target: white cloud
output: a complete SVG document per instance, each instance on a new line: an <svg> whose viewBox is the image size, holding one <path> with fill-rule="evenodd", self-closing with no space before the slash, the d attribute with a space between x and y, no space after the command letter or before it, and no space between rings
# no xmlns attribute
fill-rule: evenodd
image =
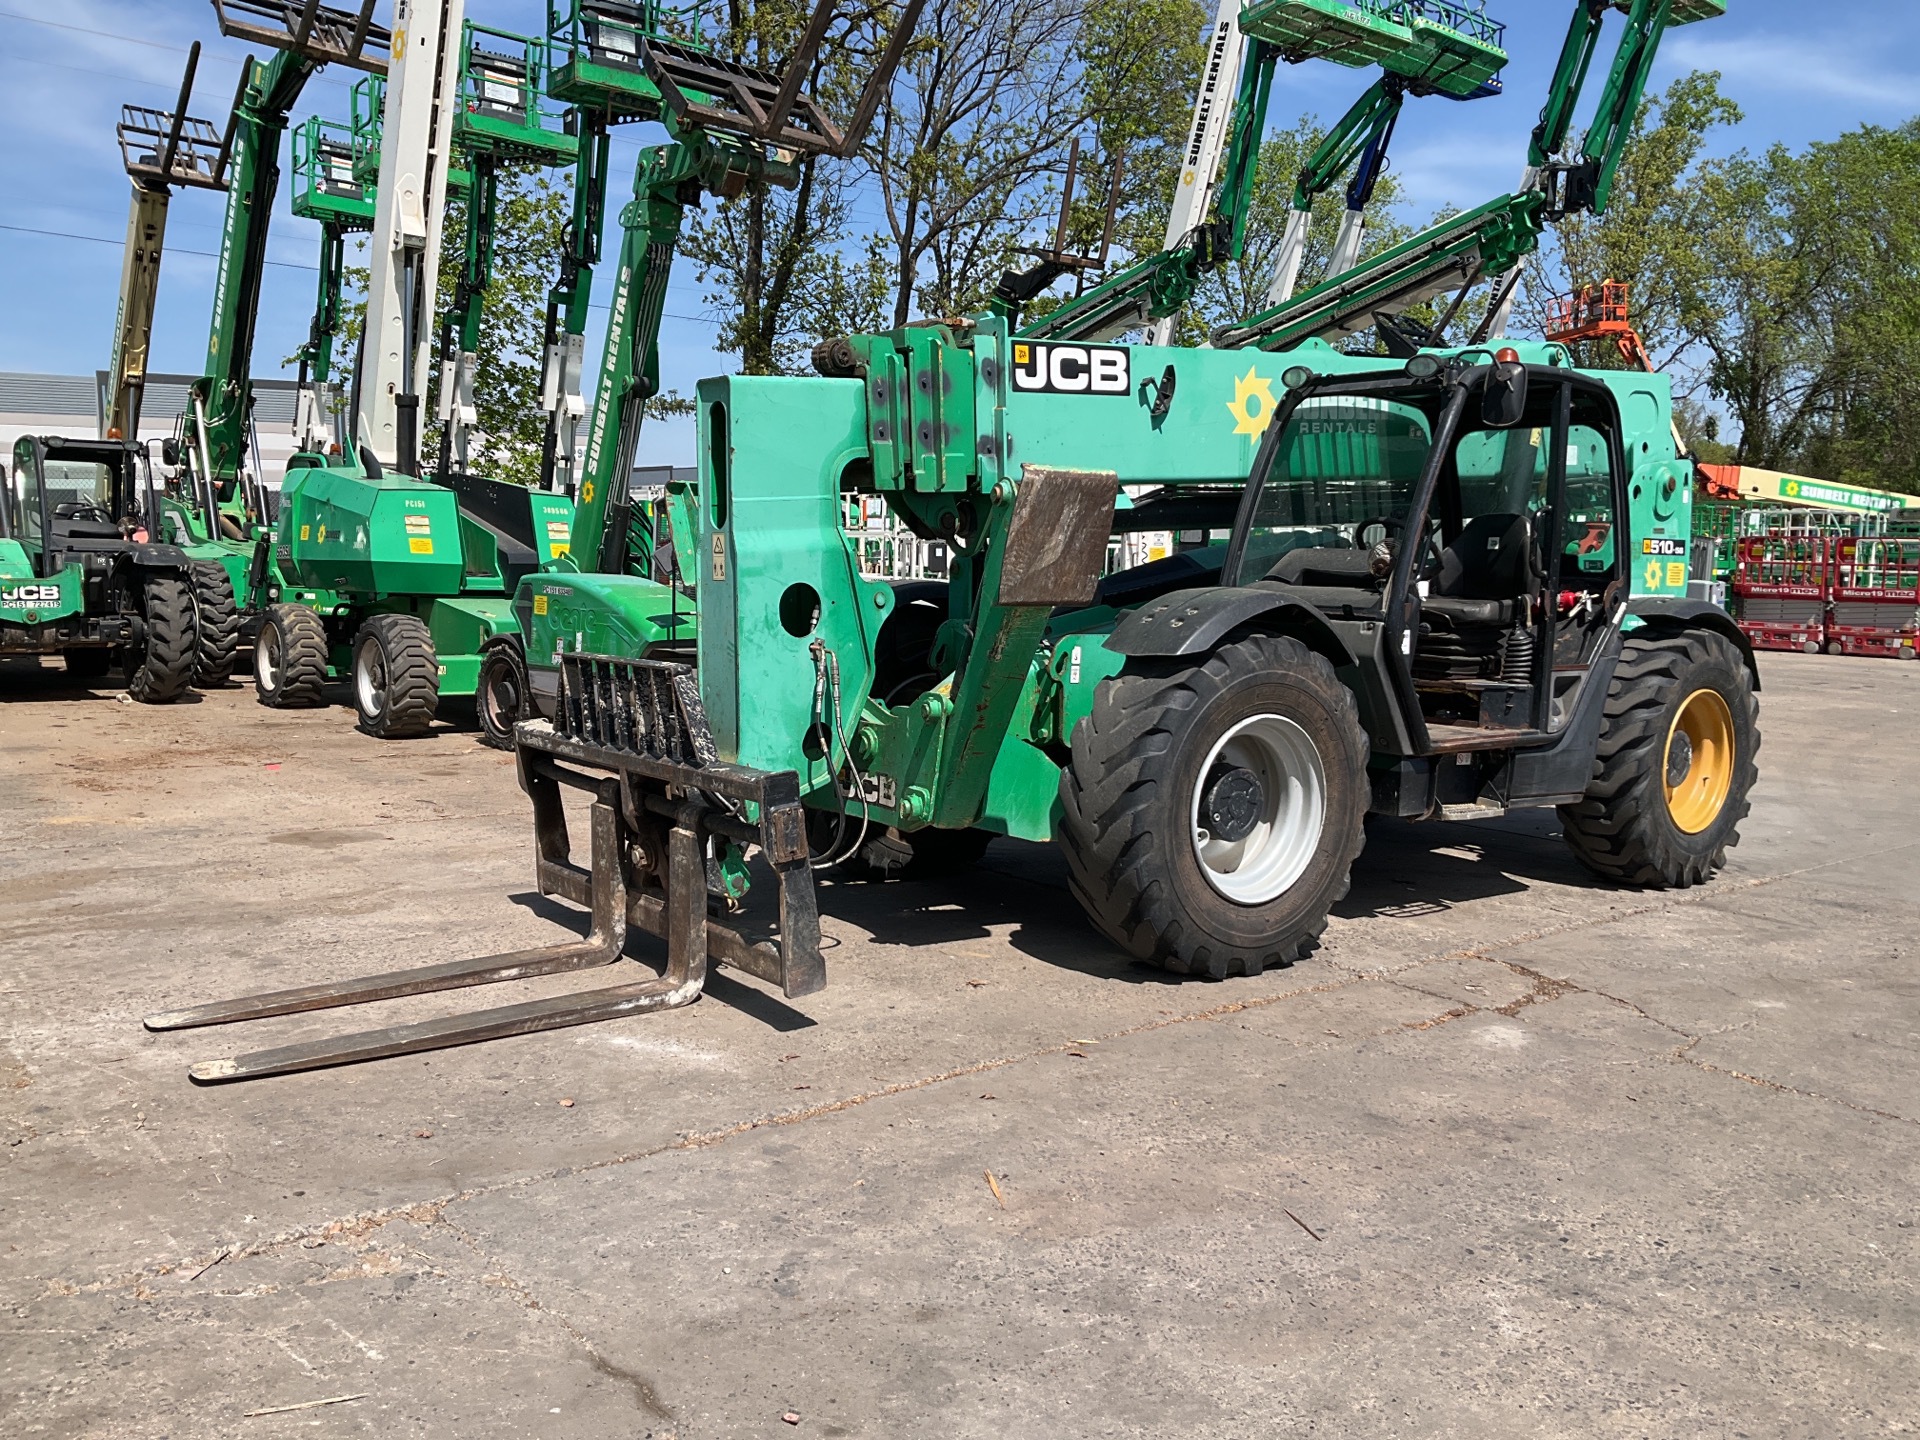
<svg viewBox="0 0 1920 1440"><path fill-rule="evenodd" d="M1847 49L1801 37L1756 35L1723 41L1710 34L1695 35L1689 30L1667 40L1660 59L1680 71L1697 69L1721 71L1727 92L1743 104L1789 96L1846 100L1857 114L1863 110L1886 111L1902 119L1920 109L1920 91L1911 77L1875 67L1863 52L1870 41L1861 36L1859 48ZM1897 48L1883 35L1870 43L1876 57Z"/></svg>

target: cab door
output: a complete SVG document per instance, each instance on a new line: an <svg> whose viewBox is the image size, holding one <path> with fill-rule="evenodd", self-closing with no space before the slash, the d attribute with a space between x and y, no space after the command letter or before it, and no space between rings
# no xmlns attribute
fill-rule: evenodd
<svg viewBox="0 0 1920 1440"><path fill-rule="evenodd" d="M44 479L44 453L33 437L24 437L17 442L14 452L14 482L9 494L15 497L17 524L15 532L33 565L35 575L45 578L49 573L46 539L50 522Z"/></svg>

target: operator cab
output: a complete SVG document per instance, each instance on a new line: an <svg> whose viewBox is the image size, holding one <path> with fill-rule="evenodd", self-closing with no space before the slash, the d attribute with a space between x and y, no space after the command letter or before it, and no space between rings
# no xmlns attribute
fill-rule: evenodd
<svg viewBox="0 0 1920 1440"><path fill-rule="evenodd" d="M13 529L33 559L39 574L46 577L61 569L70 554L114 554L148 539L153 511L152 479L144 448L134 442L26 435L14 445Z"/></svg>
<svg viewBox="0 0 1920 1440"><path fill-rule="evenodd" d="M1276 589L1324 614L1372 674L1363 689L1377 711L1398 711L1397 725L1368 720L1377 746L1406 754L1434 754L1544 743L1564 725L1612 609L1625 590L1613 533L1624 469L1616 404L1605 385L1559 365L1523 365L1510 352L1469 351L1457 356L1420 355L1403 372L1317 377L1303 367L1289 373L1289 393L1263 443L1226 564L1225 583Z"/></svg>

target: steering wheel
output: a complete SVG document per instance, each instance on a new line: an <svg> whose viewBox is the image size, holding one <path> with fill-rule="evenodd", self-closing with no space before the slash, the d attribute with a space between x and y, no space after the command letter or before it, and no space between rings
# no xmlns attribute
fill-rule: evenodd
<svg viewBox="0 0 1920 1440"><path fill-rule="evenodd" d="M1399 552L1398 536L1407 528L1403 518L1392 515L1378 515L1364 518L1355 524L1353 535L1354 548L1374 553L1373 573L1384 580ZM1429 529L1423 532L1426 552L1415 578L1436 574L1441 567L1442 557L1436 539ZM1364 537L1376 525L1384 532L1382 540L1370 542Z"/></svg>
<svg viewBox="0 0 1920 1440"><path fill-rule="evenodd" d="M115 523L113 516L105 509L94 501L74 501L62 503L54 507L54 517L66 519L85 519L107 524Z"/></svg>

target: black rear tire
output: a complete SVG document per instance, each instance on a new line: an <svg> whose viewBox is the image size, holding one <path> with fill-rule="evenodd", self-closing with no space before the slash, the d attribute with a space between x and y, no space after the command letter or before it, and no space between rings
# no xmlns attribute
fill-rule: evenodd
<svg viewBox="0 0 1920 1440"><path fill-rule="evenodd" d="M224 566L212 561L197 561L192 564L191 575L196 627L196 655L192 681L198 689L223 688L232 678L239 646L241 621L231 580Z"/></svg>
<svg viewBox="0 0 1920 1440"><path fill-rule="evenodd" d="M353 647L352 678L354 701L362 731L381 739L414 738L429 731L438 703L438 663L430 632L425 622L412 614L383 614L370 617L360 630Z"/></svg>
<svg viewBox="0 0 1920 1440"><path fill-rule="evenodd" d="M514 727L518 721L531 717L528 705L528 679L521 644L517 639L503 638L492 642L484 652L476 682L474 704L483 742L496 749L512 750L514 746Z"/></svg>
<svg viewBox="0 0 1920 1440"><path fill-rule="evenodd" d="M1137 661L1098 688L1091 714L1073 731L1070 762L1061 775L1058 836L1068 862L1071 887L1096 927L1136 957L1173 972L1220 978L1290 964L1315 948L1332 905L1346 893L1352 863L1363 845L1368 745L1354 699L1325 659L1290 637L1250 636L1194 660ZM1241 854L1249 864L1270 845L1295 857L1271 870L1274 892L1224 872L1212 836L1191 808L1214 789L1230 752L1221 746L1250 727L1268 727L1294 747L1305 775L1290 789L1283 766L1270 771L1248 813L1256 817ZM1248 898L1234 899L1226 892L1238 886Z"/></svg>
<svg viewBox="0 0 1920 1440"><path fill-rule="evenodd" d="M176 701L190 687L195 653L195 631L193 601L187 581L173 573L149 572L141 579L141 603L144 620L144 635L140 644L125 649L122 661L128 694L140 703L159 704Z"/></svg>
<svg viewBox="0 0 1920 1440"><path fill-rule="evenodd" d="M945 581L916 580L894 583L895 607L883 624L875 641L872 698L890 706L911 704L920 695L937 684L940 678L931 659L938 630L948 617L948 585Z"/></svg>
<svg viewBox="0 0 1920 1440"><path fill-rule="evenodd" d="M76 679L90 681L104 678L113 667L113 652L107 648L69 649L62 653L65 671Z"/></svg>
<svg viewBox="0 0 1920 1440"><path fill-rule="evenodd" d="M1591 779L1581 802L1559 808L1565 837L1576 855L1597 874L1615 882L1652 888L1685 888L1706 881L1725 865L1728 849L1738 842L1738 825L1750 811L1750 791L1757 778L1758 703L1745 659L1731 640L1709 629L1658 630L1648 627L1627 636L1611 682ZM1725 792L1706 823L1689 830L1676 820L1668 782L1676 770L1687 771L1695 751L1688 741L1680 754L1682 711L1704 692L1717 697L1730 726L1731 752L1725 759Z"/></svg>
<svg viewBox="0 0 1920 1440"><path fill-rule="evenodd" d="M257 699L271 708L312 708L322 705L328 674L328 639L321 618L308 606L289 603L270 606L263 617L255 646L254 672Z"/></svg>

